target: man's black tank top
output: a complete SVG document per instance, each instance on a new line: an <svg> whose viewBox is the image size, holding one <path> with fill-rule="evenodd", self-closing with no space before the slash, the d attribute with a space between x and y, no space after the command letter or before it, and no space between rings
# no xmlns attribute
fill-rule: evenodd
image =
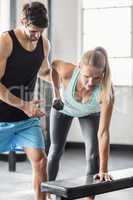
<svg viewBox="0 0 133 200"><path fill-rule="evenodd" d="M5 73L1 80L1 83L5 85L10 91L11 93L20 98L26 101L30 101L33 99L33 95L38 71L44 59L43 41L41 36L39 40L38 40L36 48L32 51L27 51L29 50L24 49L18 40L13 30L12 30L8 32L12 40L13 45L13 49L11 54L7 61ZM9 105L4 102L0 100L0 122L14 122L28 119L29 118L24 112L17 108Z"/></svg>

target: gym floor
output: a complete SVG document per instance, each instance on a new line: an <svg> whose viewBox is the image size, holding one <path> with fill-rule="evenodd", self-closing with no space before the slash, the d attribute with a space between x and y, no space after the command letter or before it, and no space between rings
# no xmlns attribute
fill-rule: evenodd
<svg viewBox="0 0 133 200"><path fill-rule="evenodd" d="M33 193L31 181L32 181L31 168L31 167L28 160L21 162L17 162L16 171L17 172L9 172L8 169L8 165L7 161L0 161L0 200L33 200ZM71 147L67 148L62 158L61 163L60 170L58 175L58 179L73 177L80 176L84 176L85 174L85 164L84 149L82 148L69 148ZM109 164L109 170L120 169L128 168L133 167L133 150L111 150ZM118 198L121 198L121 200L132 200L133 194L133 189L132 188L128 189L104 194L102 195L98 195L95 200L100 200L104 199L109 200L118 200Z"/></svg>

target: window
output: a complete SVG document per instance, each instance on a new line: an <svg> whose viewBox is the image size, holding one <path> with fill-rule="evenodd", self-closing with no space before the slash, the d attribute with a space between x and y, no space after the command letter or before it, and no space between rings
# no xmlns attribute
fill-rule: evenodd
<svg viewBox="0 0 133 200"><path fill-rule="evenodd" d="M83 18L82 47L83 52L89 49L93 48L97 46L103 46L107 51L109 55L109 60L111 68L112 73L113 81L116 85L132 85L133 82L132 73L133 66L132 65L132 27L132 0L109 0L111 1L104 0L98 1L100 0L83 0L82 14Z"/></svg>
<svg viewBox="0 0 133 200"><path fill-rule="evenodd" d="M0 3L0 33L9 29L10 23L10 0L1 0Z"/></svg>

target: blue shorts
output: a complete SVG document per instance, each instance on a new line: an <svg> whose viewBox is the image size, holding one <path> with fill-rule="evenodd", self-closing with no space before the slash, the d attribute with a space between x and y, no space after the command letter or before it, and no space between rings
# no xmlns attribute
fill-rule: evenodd
<svg viewBox="0 0 133 200"><path fill-rule="evenodd" d="M40 121L39 119L34 117L35 118L30 118L30 119L17 122L0 122L0 152L10 151L11 149L18 150L18 148L43 148L43 150L45 146L44 143L44 138L41 127L40 126Z"/></svg>

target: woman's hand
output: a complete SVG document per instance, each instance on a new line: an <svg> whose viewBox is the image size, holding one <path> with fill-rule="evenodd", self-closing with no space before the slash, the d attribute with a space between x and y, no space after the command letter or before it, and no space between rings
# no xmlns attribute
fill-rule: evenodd
<svg viewBox="0 0 133 200"><path fill-rule="evenodd" d="M113 180L112 176L107 173L109 172L100 172L94 176L95 181L96 180L105 181L109 181Z"/></svg>

